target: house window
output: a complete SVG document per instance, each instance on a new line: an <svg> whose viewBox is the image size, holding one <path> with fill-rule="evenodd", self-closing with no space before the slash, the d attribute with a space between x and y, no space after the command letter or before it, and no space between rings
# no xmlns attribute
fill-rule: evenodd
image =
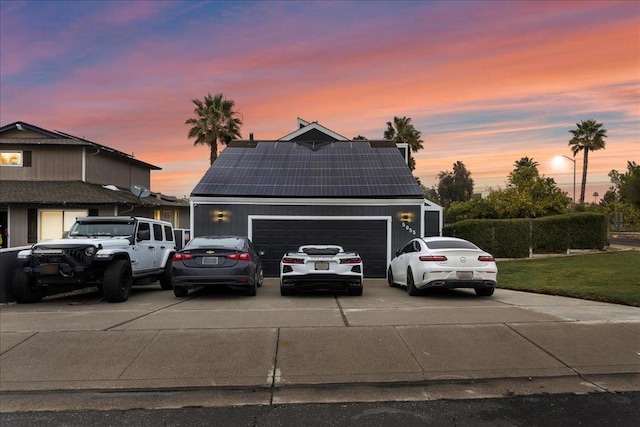
<svg viewBox="0 0 640 427"><path fill-rule="evenodd" d="M62 238L75 222L76 218L79 217L87 216L87 210L41 210L39 213L39 241Z"/></svg>
<svg viewBox="0 0 640 427"><path fill-rule="evenodd" d="M22 151L0 151L0 166L6 166L23 167L23 155Z"/></svg>
<svg viewBox="0 0 640 427"><path fill-rule="evenodd" d="M31 167L31 151L0 151L0 166L5 167Z"/></svg>

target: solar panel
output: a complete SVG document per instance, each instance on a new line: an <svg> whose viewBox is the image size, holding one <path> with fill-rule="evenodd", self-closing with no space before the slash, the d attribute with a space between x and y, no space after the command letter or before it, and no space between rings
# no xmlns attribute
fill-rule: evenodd
<svg viewBox="0 0 640 427"><path fill-rule="evenodd" d="M234 146L225 148L194 189L192 196L217 196L221 195L271 197L422 197L422 192L399 150L393 147L383 146L372 148L368 141L345 141L317 144L308 142L300 143L285 141L272 142L259 142L253 146Z"/></svg>

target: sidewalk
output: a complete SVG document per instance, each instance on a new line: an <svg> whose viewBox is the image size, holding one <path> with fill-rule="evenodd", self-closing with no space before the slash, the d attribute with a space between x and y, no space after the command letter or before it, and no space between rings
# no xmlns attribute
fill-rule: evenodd
<svg viewBox="0 0 640 427"><path fill-rule="evenodd" d="M383 280L366 280L364 297L312 294L281 298L276 280L268 279L255 298L224 291L195 294L184 300L152 287L136 289L127 303L107 304L97 294L55 299L32 305L0 306L0 386L2 411L55 409L86 407L112 408L312 402L490 397L517 394L610 392L640 390L640 308L498 289L492 298L479 298L467 290L410 297L401 289L389 288Z"/></svg>

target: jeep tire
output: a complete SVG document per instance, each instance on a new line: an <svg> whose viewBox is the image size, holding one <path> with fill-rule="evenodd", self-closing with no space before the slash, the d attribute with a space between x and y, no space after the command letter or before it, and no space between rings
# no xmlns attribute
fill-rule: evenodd
<svg viewBox="0 0 640 427"><path fill-rule="evenodd" d="M131 292L133 280L130 262L126 259L117 259L107 266L104 272L103 281L103 294L105 299L110 303L123 302L127 300Z"/></svg>
<svg viewBox="0 0 640 427"><path fill-rule="evenodd" d="M35 283L35 279L24 273L22 265L14 269L11 285L11 292L15 300L19 303L32 303L39 302L44 297L45 293L44 288Z"/></svg>
<svg viewBox="0 0 640 427"><path fill-rule="evenodd" d="M170 257L167 260L164 270L160 278L160 283L162 290L170 290L174 288L172 282L173 278L172 271L172 256L170 253Z"/></svg>

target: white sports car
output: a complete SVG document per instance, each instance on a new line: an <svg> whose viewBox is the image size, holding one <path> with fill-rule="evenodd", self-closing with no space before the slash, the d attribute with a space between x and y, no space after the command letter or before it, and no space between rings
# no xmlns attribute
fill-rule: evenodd
<svg viewBox="0 0 640 427"><path fill-rule="evenodd" d="M482 250L472 243L463 239L446 237L428 237L412 239L400 250L392 260L387 273L389 287L406 286L409 295L413 296L419 294L421 290L432 288L473 288L478 296L492 296L497 282L497 276L498 270L493 256Z"/></svg>
<svg viewBox="0 0 640 427"><path fill-rule="evenodd" d="M363 288L363 265L361 257L355 252L348 253L344 251L343 247L335 245L306 245L300 247L297 252L285 253L280 264L280 289L283 296L294 294L298 290L346 290L349 295L362 296Z"/></svg>

